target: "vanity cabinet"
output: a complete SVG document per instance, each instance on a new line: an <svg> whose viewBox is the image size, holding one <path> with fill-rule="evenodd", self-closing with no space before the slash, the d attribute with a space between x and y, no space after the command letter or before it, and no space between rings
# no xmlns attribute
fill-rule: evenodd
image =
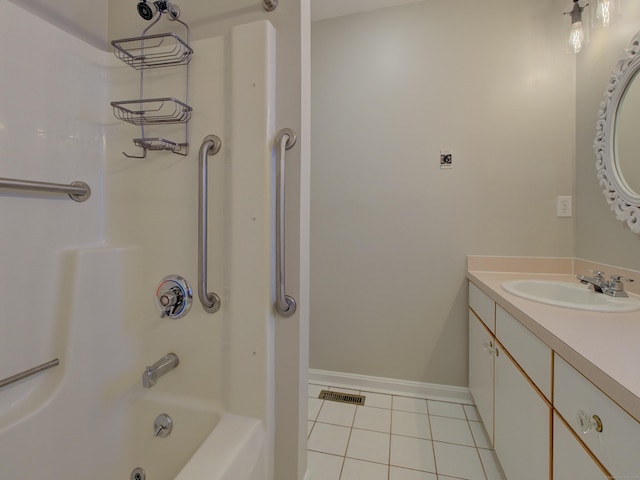
<svg viewBox="0 0 640 480"><path fill-rule="evenodd" d="M533 335L474 285L470 283L469 308L469 387L483 422L507 477L520 480L538 480L549 478L550 464L550 435L551 407L545 395L550 395L551 351ZM536 377L543 386L540 390L528 376Z"/></svg>
<svg viewBox="0 0 640 480"><path fill-rule="evenodd" d="M469 387L503 470L509 480L592 480L640 478L640 423L620 407L583 375L475 285L469 284Z"/></svg>

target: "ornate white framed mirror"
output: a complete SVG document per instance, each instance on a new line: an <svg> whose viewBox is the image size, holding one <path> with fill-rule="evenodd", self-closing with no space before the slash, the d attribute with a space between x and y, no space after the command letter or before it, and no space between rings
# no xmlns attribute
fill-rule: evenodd
<svg viewBox="0 0 640 480"><path fill-rule="evenodd" d="M624 221L634 233L640 233L640 130L640 75L640 32L638 32L616 65L599 109L594 146L598 181L609 204L619 220Z"/></svg>

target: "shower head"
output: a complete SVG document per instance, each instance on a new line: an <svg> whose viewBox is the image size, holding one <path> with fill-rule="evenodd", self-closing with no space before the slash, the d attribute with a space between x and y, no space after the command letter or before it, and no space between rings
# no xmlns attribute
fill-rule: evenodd
<svg viewBox="0 0 640 480"><path fill-rule="evenodd" d="M150 20L154 17L156 13L168 13L170 21L178 18L180 14L180 8L176 5L172 5L172 3L168 1L157 1L149 2L146 0L140 0L137 5L137 10L140 16L145 20Z"/></svg>
<svg viewBox="0 0 640 480"><path fill-rule="evenodd" d="M140 16L145 20L151 20L156 12L157 8L155 4L150 4L145 0L140 0L137 5L137 9Z"/></svg>

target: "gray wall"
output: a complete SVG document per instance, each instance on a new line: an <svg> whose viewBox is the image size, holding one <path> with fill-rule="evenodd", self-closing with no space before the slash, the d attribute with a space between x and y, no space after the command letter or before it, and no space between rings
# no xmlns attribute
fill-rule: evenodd
<svg viewBox="0 0 640 480"><path fill-rule="evenodd" d="M434 383L467 386L466 254L547 256L573 256L573 218L556 218L556 195L573 195L575 58L565 53L566 18L556 1L495 0L488 2L434 0L320 21L312 23L311 311L310 368ZM453 149L453 170L440 170L440 149Z"/></svg>
<svg viewBox="0 0 640 480"><path fill-rule="evenodd" d="M576 79L577 100L576 119L577 128L576 143L576 257L636 270L640 270L640 239L638 235L631 232L625 223L618 221L609 207L596 179L595 156L592 146L594 141L597 112L615 65L633 37L640 28L640 3L632 1L625 1L623 15L618 22L606 29L591 31L590 42L578 56Z"/></svg>

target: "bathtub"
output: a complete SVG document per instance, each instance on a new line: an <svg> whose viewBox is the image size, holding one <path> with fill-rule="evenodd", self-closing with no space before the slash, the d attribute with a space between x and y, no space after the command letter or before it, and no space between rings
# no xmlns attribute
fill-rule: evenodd
<svg viewBox="0 0 640 480"><path fill-rule="evenodd" d="M224 414L215 428L179 473L175 480L264 480L266 471L265 452L265 432L263 422L254 418L228 414Z"/></svg>
<svg viewBox="0 0 640 480"><path fill-rule="evenodd" d="M137 399L133 401L132 415L113 419L108 428L93 428L89 425L67 425L64 420L65 412L64 402L53 400L48 407L49 413L43 418L36 414L30 420L24 420L0 432L0 443L3 452L0 464L0 477L4 480L16 480L20 478L44 478L55 480L77 476L101 479L132 479L136 471L144 472L146 480L262 480L268 479L264 422L256 418L216 412L208 405L195 405L185 401L178 405L175 398L158 398L153 401ZM154 437L151 426L156 415L166 413L171 416L174 426L172 433L164 438ZM72 451L77 455L65 455L63 450L55 448L56 436L64 445L66 451ZM212 422L215 427L208 431Z"/></svg>
<svg viewBox="0 0 640 480"><path fill-rule="evenodd" d="M136 266L137 248L103 247L71 251L63 256L64 270L68 272L61 282L68 286L69 302L74 305L64 316L69 322L60 324L60 330L68 332L70 340L58 366L2 390L2 400L13 399L0 404L0 480L43 478L57 480L74 477L88 477L98 480L129 480L136 470L144 471L147 480L262 480L268 479L265 422L256 418L231 414L215 396L199 394L188 382L206 383L220 373L203 370L202 361L191 351L195 341L187 334L183 340L178 333L186 325L157 322L170 327L172 348L182 361L175 369L163 376L153 388L143 388L141 378L145 366L165 351L142 345L126 350L127 340L117 331L131 327L126 321L126 300L115 294L111 297L113 308L96 310L95 306L110 285L119 284L126 290L138 281L130 275L130 266ZM168 414L174 423L171 433L163 438L154 436L154 420L161 414ZM208 331L203 324L195 322L196 330L213 336L215 321ZM95 270L102 274L92 282L74 281L88 277ZM72 341L77 335L85 341ZM60 335L60 345L67 335Z"/></svg>

